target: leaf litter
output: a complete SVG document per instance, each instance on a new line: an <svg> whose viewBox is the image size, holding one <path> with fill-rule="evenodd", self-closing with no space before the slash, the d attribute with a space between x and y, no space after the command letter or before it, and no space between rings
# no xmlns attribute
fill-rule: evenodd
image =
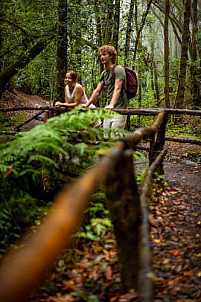
<svg viewBox="0 0 201 302"><path fill-rule="evenodd" d="M180 162L180 155L184 153L184 149L178 143L177 152L172 162L171 157L166 159L164 164L165 178L167 184L165 188L158 184L154 188L152 200L149 205L151 215L157 224L150 224L150 239L153 255L152 259L155 276L155 280L154 301L159 302L184 302L201 301L201 255L200 251L201 241L201 186L200 182L201 176L200 166L188 166ZM86 239L81 239L73 246L73 255L65 256L62 270L58 271L58 267L55 263L54 270L47 277L43 285L39 287L30 302L42 301L47 302L77 301L98 302L106 301L111 302L121 302L138 301L138 296L136 292L132 292L122 295L119 291L120 279L116 247L113 232L107 232L100 241L93 241ZM175 152L175 145L168 144L169 148ZM201 152L201 147L196 148ZM193 173L196 168L197 174ZM187 149L191 148L188 144Z"/></svg>

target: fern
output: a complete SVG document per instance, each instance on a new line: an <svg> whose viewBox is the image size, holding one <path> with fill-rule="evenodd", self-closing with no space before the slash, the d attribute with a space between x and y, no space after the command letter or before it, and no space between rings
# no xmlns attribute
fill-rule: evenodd
<svg viewBox="0 0 201 302"><path fill-rule="evenodd" d="M39 194L38 190L46 186L48 191L48 189L54 187L54 179L63 180L63 177L71 175L76 176L80 174L87 168L95 162L97 155L97 151L110 148L113 144L112 139L104 143L104 137L106 133L110 139L113 135L118 138L128 133L122 130L114 129L92 128L91 123L104 118L111 118L117 113L107 110L82 110L75 108L69 112L50 119L45 124L39 125L27 132L16 134L9 143L7 139L1 140L0 151L0 192L1 196L0 209L5 211L0 211L0 217L3 219L0 224L0 228L5 226L5 236L3 235L2 241L4 246L8 244L10 234L19 235L15 225L10 227L10 222L17 211L13 212L13 203L18 210L18 201L21 200L25 205L27 200L38 199ZM104 230L100 229L101 223L94 220L94 228L98 227L97 233L103 232L108 226L104 224ZM37 204L34 209L34 202L31 202L32 210L36 212ZM6 212L9 208L9 217L6 216ZM89 141L94 144L90 147ZM26 217L27 208L24 212ZM98 139L99 144L95 144ZM23 204L22 208L25 209Z"/></svg>
<svg viewBox="0 0 201 302"><path fill-rule="evenodd" d="M2 174L2 177L11 164L13 166L12 173L7 177L6 182L12 181L16 178L28 177L33 174L39 175L44 168L48 171L49 169L49 174L55 173L55 168L59 169L59 166L64 165L65 169L76 169L86 167L95 157L97 148L104 148L104 144L93 148L88 147L86 143L89 139L93 140L95 138L103 141L104 133L102 128L91 128L90 125L92 121L105 118L110 118L116 114L115 112L100 110L81 110L76 108L67 113L64 113L56 117L49 119L46 124L39 125L29 131L15 135L13 141L3 146L1 144L0 153L1 162L0 165L0 170ZM72 160L76 156L80 158L77 164L73 163ZM109 133L114 130L108 130L106 131Z"/></svg>

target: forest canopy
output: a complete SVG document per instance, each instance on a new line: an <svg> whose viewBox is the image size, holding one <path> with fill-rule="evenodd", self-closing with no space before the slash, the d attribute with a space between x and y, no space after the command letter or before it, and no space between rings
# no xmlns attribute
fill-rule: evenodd
<svg viewBox="0 0 201 302"><path fill-rule="evenodd" d="M10 87L31 94L37 94L53 102L57 99L61 100L63 96L63 81L66 70L73 69L79 74L79 80L85 88L87 95L91 94L99 79L100 72L103 68L98 60L97 48L104 44L111 44L115 46L118 52L118 64L130 66L136 71L139 84L138 95L132 100L131 105L141 107L157 107L162 106L180 108L191 108L196 109L200 108L201 28L201 4L196 0L176 0L165 0L161 1L153 0L127 0L122 2L117 0L111 3L105 0L101 1L75 0L65 1L61 0L37 1L10 0L6 2L1 0L0 25L0 94ZM102 106L101 98L97 105Z"/></svg>

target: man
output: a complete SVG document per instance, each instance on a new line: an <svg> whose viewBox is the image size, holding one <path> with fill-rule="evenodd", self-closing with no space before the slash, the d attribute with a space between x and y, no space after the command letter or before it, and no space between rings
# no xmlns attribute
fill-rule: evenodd
<svg viewBox="0 0 201 302"><path fill-rule="evenodd" d="M127 82L125 70L122 66L117 65L114 71L115 77L115 81L112 76L112 72L117 60L117 52L113 46L103 45L105 46L100 47L98 51L99 58L101 62L105 65L105 71L103 71L100 77L100 80L96 88L92 94L87 104L82 107L89 107L91 103L95 101L103 90L104 89L106 93L107 104L104 109L127 109L128 105L128 100L126 91L127 89ZM123 115L117 116L111 119L104 120L103 125L104 128L125 128L127 116Z"/></svg>

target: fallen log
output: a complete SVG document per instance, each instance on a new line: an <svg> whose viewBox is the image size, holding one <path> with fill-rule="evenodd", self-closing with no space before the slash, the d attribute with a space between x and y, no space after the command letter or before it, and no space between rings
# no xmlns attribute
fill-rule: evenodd
<svg viewBox="0 0 201 302"><path fill-rule="evenodd" d="M170 141L182 143L187 143L192 144L201 145L201 140L197 139L180 138L178 137L165 137L166 142L167 141Z"/></svg>

